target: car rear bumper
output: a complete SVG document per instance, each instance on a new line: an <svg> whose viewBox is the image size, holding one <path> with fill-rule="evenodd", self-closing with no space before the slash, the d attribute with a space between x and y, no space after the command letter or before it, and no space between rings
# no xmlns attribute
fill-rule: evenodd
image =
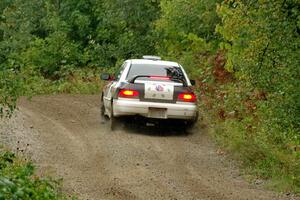
<svg viewBox="0 0 300 200"><path fill-rule="evenodd" d="M174 103L176 104L168 103L145 102L143 102L138 100L128 99L116 99L118 100L114 100L113 104L114 116L125 116L140 115L144 117L150 118L171 119L181 119L192 120L196 119L197 115L197 105L196 105L192 103ZM153 110L159 110L163 111L163 114L158 113L158 115L153 115Z"/></svg>

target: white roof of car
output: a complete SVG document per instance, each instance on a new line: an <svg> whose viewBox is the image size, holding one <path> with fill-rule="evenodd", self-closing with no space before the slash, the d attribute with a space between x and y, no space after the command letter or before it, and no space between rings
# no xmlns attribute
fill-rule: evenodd
<svg viewBox="0 0 300 200"><path fill-rule="evenodd" d="M179 67L179 64L175 62L168 61L156 60L140 59L133 59L131 60L127 60L132 63L130 64L144 64L159 65L174 66Z"/></svg>

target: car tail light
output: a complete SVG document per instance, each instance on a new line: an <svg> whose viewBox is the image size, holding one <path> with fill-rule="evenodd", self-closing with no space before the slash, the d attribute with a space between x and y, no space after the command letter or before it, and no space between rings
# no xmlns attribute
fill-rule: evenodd
<svg viewBox="0 0 300 200"><path fill-rule="evenodd" d="M178 99L179 101L190 102L196 102L196 98L197 99L195 94L191 93L181 93L180 95L179 93Z"/></svg>
<svg viewBox="0 0 300 200"><path fill-rule="evenodd" d="M166 76L150 76L150 79L154 79L163 80L170 80L170 77Z"/></svg>
<svg viewBox="0 0 300 200"><path fill-rule="evenodd" d="M121 89L123 90L120 90L118 95L119 97L128 98L137 98L139 96L139 92L135 90L125 89Z"/></svg>

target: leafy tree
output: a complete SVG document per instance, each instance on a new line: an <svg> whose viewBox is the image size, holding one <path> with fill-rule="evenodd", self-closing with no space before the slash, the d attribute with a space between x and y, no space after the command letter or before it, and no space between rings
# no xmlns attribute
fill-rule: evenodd
<svg viewBox="0 0 300 200"><path fill-rule="evenodd" d="M223 26L217 29L223 36L227 42L225 46L228 51L227 57L228 61L226 66L229 71L235 72L237 78L244 82L245 86L268 93L269 100L264 106L261 115L265 117L264 121L271 133L273 128L277 123L282 129L282 135L277 137L272 136L270 137L280 139L290 136L285 136L291 128L297 130L292 137L296 137L300 140L298 134L300 126L300 96L299 89L300 81L299 77L300 71L299 64L300 66L300 28L299 23L300 5L299 1L292 0L282 1L278 0L274 1L267 1L263 0L258 2L229 1L223 4L219 8L219 12L223 19Z"/></svg>
<svg viewBox="0 0 300 200"><path fill-rule="evenodd" d="M41 81L45 79L58 81L66 78L77 68L89 66L93 67L98 66L105 66L110 67L124 59L132 57L138 57L145 54L155 54L155 39L152 27L152 22L159 18L159 0L127 1L116 0L112 1L107 1L79 0L81 1L69 0L64 1L56 0L44 0L46 1L32 0L25 1L19 0L5 0L0 3L1 18L0 19L0 48L1 84L2 93L1 105L13 108L15 100L19 95L26 93L21 91L25 88L20 88L24 83L28 83L28 77L37 77L31 80Z"/></svg>
<svg viewBox="0 0 300 200"><path fill-rule="evenodd" d="M101 46L104 50L101 52L106 59L106 62L102 64L110 66L123 59L134 57L139 57L142 55L155 53L155 38L153 35L152 22L159 18L159 14L160 10L158 9L159 1L157 0L143 0L139 1L129 0L130 1L115 0L111 1L104 1L98 5L96 12L97 14L99 23L96 32L95 43L90 46L94 47Z"/></svg>
<svg viewBox="0 0 300 200"><path fill-rule="evenodd" d="M214 55L217 48L219 37L215 32L215 27L221 21L216 12L217 3L221 0L171 0L162 0L160 5L162 14L160 19L156 23L156 30L160 38L157 43L157 50L159 54L167 58L177 60L183 64L188 69L189 73L193 74L197 76L210 67L209 61L210 57Z"/></svg>
<svg viewBox="0 0 300 200"><path fill-rule="evenodd" d="M298 147L300 143L300 94L299 90L300 80L300 30L299 22L300 2L296 0L280 0L240 1L229 0L222 3L218 8L218 12L222 19L222 24L216 29L223 37L225 41L219 45L226 51L227 58L226 69L234 74L236 82L225 89L224 107L239 114L239 120L225 120L221 135L233 141L225 141L226 145L240 155L245 164L255 169L256 174L264 178L271 177L278 180L276 186L280 185L281 190L299 192L300 184L300 163Z"/></svg>

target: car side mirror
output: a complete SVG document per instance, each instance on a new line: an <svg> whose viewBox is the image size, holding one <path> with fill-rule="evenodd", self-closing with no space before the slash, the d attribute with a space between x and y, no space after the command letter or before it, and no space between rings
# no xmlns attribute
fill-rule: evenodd
<svg viewBox="0 0 300 200"><path fill-rule="evenodd" d="M193 87L194 86L196 85L196 81L194 80L190 80L190 81Z"/></svg>
<svg viewBox="0 0 300 200"><path fill-rule="evenodd" d="M100 79L101 77L101 80L109 81L111 78L110 74L106 73L102 73L104 74L101 74Z"/></svg>

